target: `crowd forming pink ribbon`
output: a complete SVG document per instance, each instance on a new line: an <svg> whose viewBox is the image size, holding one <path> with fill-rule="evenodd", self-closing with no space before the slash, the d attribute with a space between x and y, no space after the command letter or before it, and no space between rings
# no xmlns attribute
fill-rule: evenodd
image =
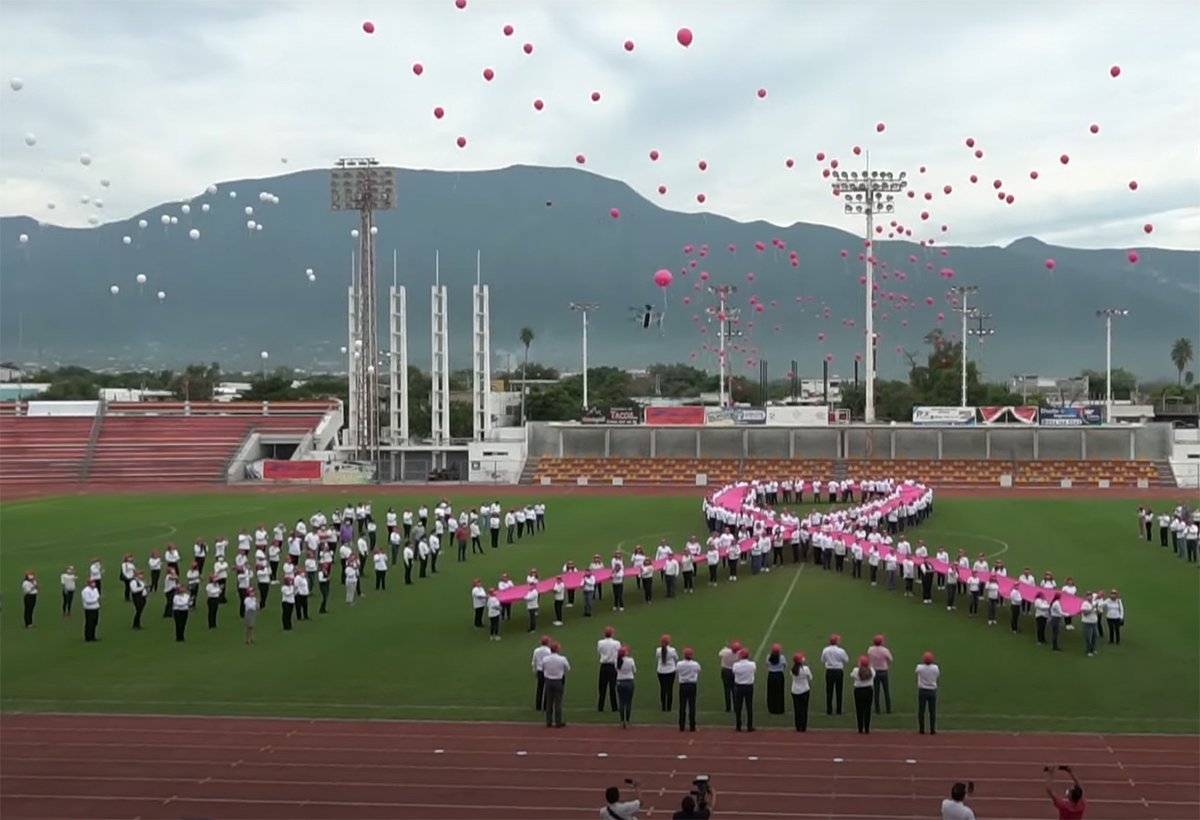
<svg viewBox="0 0 1200 820"><path fill-rule="evenodd" d="M949 581L960 580L964 583L974 574L981 582L981 588L995 576L1002 598L1006 600L1014 587L1018 588L1024 601L1031 604L1039 592L1048 602L1057 592L1064 615L1079 614L1082 601L1081 597L1056 590L1051 591L997 573L976 571L929 557L928 561L937 573L946 573ZM772 526L776 524L775 512L753 506L746 508L746 497L751 494L751 485L745 482L718 489L709 498L710 503L736 513L746 512ZM902 504L906 505L920 498L928 489L922 484L901 484L891 496L854 508L859 515L877 510L884 521L891 511ZM576 570L569 572L551 574L537 583L539 593L552 592L557 578L561 577L568 591L580 588L587 570ZM503 603L508 604L523 600L529 589L529 583L516 583L512 588L497 592L497 598ZM853 533L833 531L822 527L811 527L810 532L822 531L850 545L856 540ZM611 580L612 572L609 567L591 572L598 584ZM894 548L878 543L876 547L883 560L897 552ZM652 564L655 571L662 569L667 559L654 560L647 554L646 562ZM783 537L789 540L795 531L795 526L784 526ZM739 543L744 555L751 546L751 538ZM866 539L859 542L866 554L870 544ZM631 566L626 566L626 574L630 575ZM721 557L725 557L725 550L721 550Z"/></svg>

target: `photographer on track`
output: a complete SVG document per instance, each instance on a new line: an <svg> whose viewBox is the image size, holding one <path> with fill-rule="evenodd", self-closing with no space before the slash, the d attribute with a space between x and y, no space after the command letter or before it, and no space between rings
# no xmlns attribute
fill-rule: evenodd
<svg viewBox="0 0 1200 820"><path fill-rule="evenodd" d="M601 820L637 820L637 813L642 809L640 787L637 781L631 778L626 778L625 783L634 789L634 800L622 801L620 791L617 787L607 787L605 794L606 805L600 812Z"/></svg>
<svg viewBox="0 0 1200 820"><path fill-rule="evenodd" d="M693 782L694 789L681 801L681 809L673 813L672 820L707 820L712 817L712 812L715 808L716 796L710 785L708 775L700 775L695 778Z"/></svg>
<svg viewBox="0 0 1200 820"><path fill-rule="evenodd" d="M1080 820L1084 818L1087 806L1082 787L1069 766L1045 766L1043 771L1047 774L1046 791L1056 809L1060 820ZM1056 793L1053 787L1056 771L1065 772L1071 779L1073 784L1064 797Z"/></svg>
<svg viewBox="0 0 1200 820"><path fill-rule="evenodd" d="M966 796L974 792L974 783L969 781L966 783L958 782L953 785L948 799L944 799L942 803L942 820L976 820L976 816L971 808L965 804Z"/></svg>

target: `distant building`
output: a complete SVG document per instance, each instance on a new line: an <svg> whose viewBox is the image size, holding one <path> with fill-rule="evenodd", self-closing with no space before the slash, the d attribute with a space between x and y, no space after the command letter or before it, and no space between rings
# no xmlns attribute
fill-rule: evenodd
<svg viewBox="0 0 1200 820"><path fill-rule="evenodd" d="M100 398L106 402L146 402L169 401L174 400L174 392L167 390L160 390L133 388L100 388Z"/></svg>
<svg viewBox="0 0 1200 820"><path fill-rule="evenodd" d="M1024 403L1043 401L1052 406L1073 406L1090 404L1090 380L1086 377L1077 377L1061 378L1040 376L1035 374L1021 374L1013 377L1009 382L1008 388L1011 393L1021 395Z"/></svg>
<svg viewBox="0 0 1200 820"><path fill-rule="evenodd" d="M0 382L20 382L25 380L27 374L23 369L11 363L0 363Z"/></svg>

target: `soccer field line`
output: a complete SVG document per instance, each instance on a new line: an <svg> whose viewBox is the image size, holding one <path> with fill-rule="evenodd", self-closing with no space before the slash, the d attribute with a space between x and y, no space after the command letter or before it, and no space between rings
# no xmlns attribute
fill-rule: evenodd
<svg viewBox="0 0 1200 820"><path fill-rule="evenodd" d="M754 655L755 663L760 660L775 628L790 599L799 579L807 564L800 564L769 625Z"/></svg>
<svg viewBox="0 0 1200 820"><path fill-rule="evenodd" d="M182 519L173 525L163 522L146 523L138 527L128 527L95 533L89 532L86 536L93 541L102 540L117 536L143 533L146 528L160 528L166 531L161 533L154 533L144 536L138 535L138 538L168 538L178 532L178 525L229 517L229 512L212 514ZM26 543L21 546L4 550L5 556L35 552L57 552L66 547L78 548L78 539L57 538L38 542ZM250 513L263 511L266 507L252 507L238 512ZM44 549L51 546L58 549Z"/></svg>
<svg viewBox="0 0 1200 820"><path fill-rule="evenodd" d="M481 705L421 704L405 703L399 707L388 704L350 703L327 701L201 700L197 699L177 700L139 699L137 703L149 706L175 707L252 708L259 707L380 711L397 709L438 713L515 712L522 707L512 705ZM1148 718L1115 716L965 713L961 715L939 709L939 720L961 718L967 721L975 719L1062 722L1153 723L1196 727L1200 731L1200 719L1161 717ZM4 708L13 712L12 704L88 704L100 706L130 706L130 700L82 698L18 698L2 697L0 703ZM346 718L317 717L302 715L246 715L230 714L217 717L234 719L313 720L346 720ZM111 717L122 713L41 710L34 709L28 711L65 716ZM432 718L415 719L396 717L364 719L400 722L439 722ZM533 724L532 720L486 720L473 722L515 725ZM585 706L574 707L566 706L563 711L568 714L594 714L595 710ZM177 717L181 715L146 712L126 712L133 717ZM698 708L697 715L713 716L726 715L722 709L707 710ZM894 711L890 716L916 718L916 712ZM1000 734L1031 734L1006 730L993 730ZM1149 733L1132 734L1178 736L1173 733ZM200 717L208 716L189 712L182 715ZM1084 734L1104 734L1100 732L1084 732Z"/></svg>
<svg viewBox="0 0 1200 820"><path fill-rule="evenodd" d="M1008 552L1010 548L1009 542L994 537L973 533L958 531L943 531L941 535L965 537L990 542L999 545L1001 549L988 555L988 559L994 559L999 557Z"/></svg>

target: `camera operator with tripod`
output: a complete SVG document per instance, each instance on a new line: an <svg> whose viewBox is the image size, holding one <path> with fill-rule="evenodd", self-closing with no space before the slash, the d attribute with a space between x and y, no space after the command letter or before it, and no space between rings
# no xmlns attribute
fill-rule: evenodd
<svg viewBox="0 0 1200 820"><path fill-rule="evenodd" d="M712 811L715 807L716 796L710 785L708 775L698 775L693 782L694 789L681 801L681 809L672 814L672 820L707 820L712 817Z"/></svg>

